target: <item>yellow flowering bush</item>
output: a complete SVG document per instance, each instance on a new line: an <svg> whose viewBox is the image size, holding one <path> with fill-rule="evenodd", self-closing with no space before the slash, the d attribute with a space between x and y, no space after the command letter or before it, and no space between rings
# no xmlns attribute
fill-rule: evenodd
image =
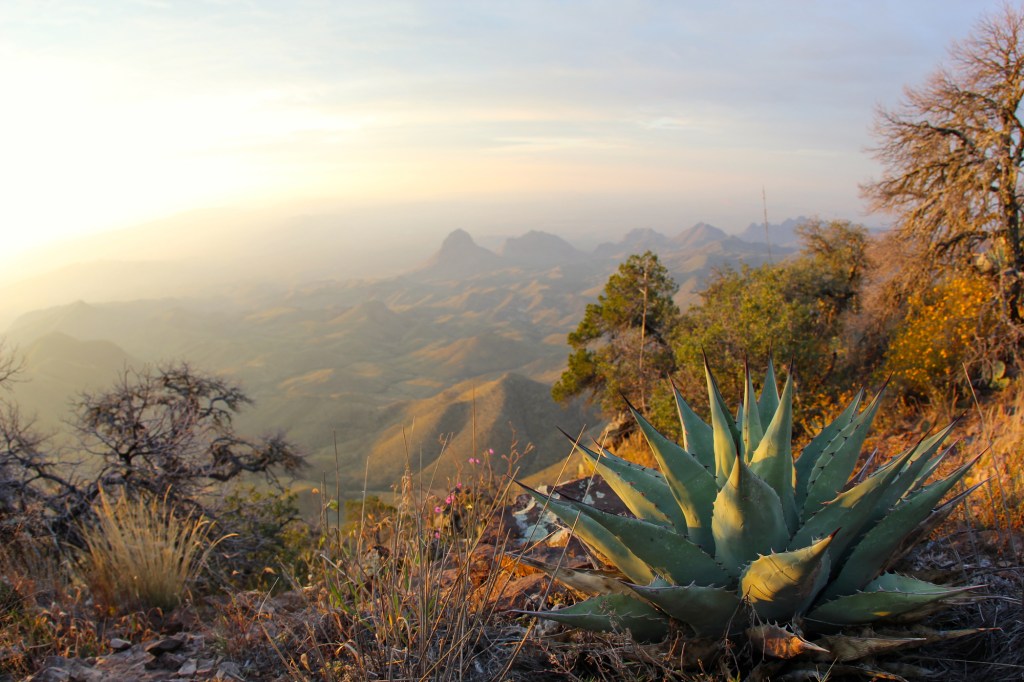
<svg viewBox="0 0 1024 682"><path fill-rule="evenodd" d="M958 382L962 363L970 360L984 335L991 332L994 326L990 287L978 278L965 275L954 275L923 292L909 297L907 314L900 328L895 332L886 356L886 367L896 381L906 390L924 395L933 395L947 385Z"/></svg>

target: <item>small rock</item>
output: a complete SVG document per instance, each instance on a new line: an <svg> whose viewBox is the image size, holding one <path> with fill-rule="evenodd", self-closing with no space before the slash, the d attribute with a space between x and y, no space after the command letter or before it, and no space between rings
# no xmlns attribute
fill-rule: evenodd
<svg viewBox="0 0 1024 682"><path fill-rule="evenodd" d="M208 676L212 674L216 666L216 659L206 659L199 662L196 674L202 676Z"/></svg>
<svg viewBox="0 0 1024 682"><path fill-rule="evenodd" d="M196 674L198 667L197 659L189 659L177 670L177 675L185 677L190 677Z"/></svg>
<svg viewBox="0 0 1024 682"><path fill-rule="evenodd" d="M132 645L130 641L125 640L118 638L111 638L110 643L111 649L116 652L125 651L123 650L129 649Z"/></svg>
<svg viewBox="0 0 1024 682"><path fill-rule="evenodd" d="M175 651L183 646L183 640L176 637L167 637L147 644L144 648L146 652L154 656L158 656L164 653Z"/></svg>
<svg viewBox="0 0 1024 682"><path fill-rule="evenodd" d="M230 661L225 661L220 664L217 670L215 679L222 680L244 680L241 670L238 664Z"/></svg>
<svg viewBox="0 0 1024 682"><path fill-rule="evenodd" d="M186 659L182 656L171 653L164 653L144 663L147 670L163 670L176 671L184 665Z"/></svg>
<svg viewBox="0 0 1024 682"><path fill-rule="evenodd" d="M71 660L60 656L51 656L46 656L43 662L43 667L47 668L70 669L73 665Z"/></svg>
<svg viewBox="0 0 1024 682"><path fill-rule="evenodd" d="M32 677L30 678L31 682L71 682L71 672L65 669L57 667L47 667Z"/></svg>

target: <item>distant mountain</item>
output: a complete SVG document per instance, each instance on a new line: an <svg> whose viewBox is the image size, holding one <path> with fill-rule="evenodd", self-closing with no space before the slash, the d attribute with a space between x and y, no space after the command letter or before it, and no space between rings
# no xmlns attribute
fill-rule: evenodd
<svg viewBox="0 0 1024 682"><path fill-rule="evenodd" d="M413 275L444 279L454 279L484 273L499 267L501 260L498 255L476 244L468 232L462 229L456 229L445 238L439 250L421 267L414 271Z"/></svg>
<svg viewBox="0 0 1024 682"><path fill-rule="evenodd" d="M505 263L515 265L539 268L554 267L577 262L586 258L585 254L560 237L542 231L530 231L520 237L510 238L506 240L500 252L501 257Z"/></svg>
<svg viewBox="0 0 1024 682"><path fill-rule="evenodd" d="M442 485L448 480L452 486L457 481L471 482L475 472L467 459L480 456L483 450L494 449L491 465L499 473L504 473L506 465L501 458L515 443L522 455L530 445L530 451L518 462L523 475L538 471L567 456L573 447L559 431L558 427L575 429L594 424L595 420L577 405L562 408L552 400L549 386L510 372L486 383L467 381L451 387L429 399L407 404L395 418L395 425L385 430L384 435L372 445L367 457L373 462L371 486L398 480L410 459L414 470ZM409 431L410 424L415 424L415 431Z"/></svg>
<svg viewBox="0 0 1024 682"><path fill-rule="evenodd" d="M737 236L746 241L754 243L766 243L766 238L771 247L800 248L800 241L795 228L808 221L807 217L801 216L800 217L787 219L777 224L769 223L766 236L765 223L752 223Z"/></svg>
<svg viewBox="0 0 1024 682"><path fill-rule="evenodd" d="M670 246L670 241L666 236L650 228L635 228L626 234L619 242L613 243L609 242L601 244L595 249L594 256L600 258L624 258L634 254L641 254L649 250L658 252Z"/></svg>
<svg viewBox="0 0 1024 682"><path fill-rule="evenodd" d="M694 249L706 246L714 242L729 239L729 235L722 230L712 225L706 223L700 222L671 239L671 247L677 249Z"/></svg>
<svg viewBox="0 0 1024 682"><path fill-rule="evenodd" d="M17 386L17 398L41 413L45 423L57 426L80 389L108 386L126 366L181 360L238 381L255 402L236 422L243 433L283 430L309 457L308 486L336 472L345 488L359 488L368 465L372 486L387 487L408 463L415 469L440 460L438 475L454 474L476 448L505 449L517 437L520 447L535 446L533 466L545 466L568 451L555 425L571 430L599 423L595 413L579 405L564 410L550 400L550 385L560 375L569 354L565 339L625 256L653 249L680 285L677 303L686 308L714 268L742 263L758 266L768 258L764 240L750 242L701 222L672 239L651 229L637 229L586 254L558 236L536 231L506 240L499 253L481 247L465 229L451 232L428 261L401 274L358 281L341 275L312 279L286 287L253 269L249 284L204 289L192 295L160 296L159 289L133 288L132 280L145 276L144 267L116 271L126 278L118 296L104 299L93 289L85 302L67 295L60 304L21 315L7 330L8 340L26 354L28 384ZM773 258L783 258L794 249L772 243ZM437 439L453 433L444 454Z"/></svg>
<svg viewBox="0 0 1024 682"><path fill-rule="evenodd" d="M82 341L60 332L50 332L19 348L23 371L10 387L15 400L25 415L38 417L38 426L45 430L56 430L71 416L73 404L82 391L101 390L114 383L120 373L130 366L139 366L138 361L115 344L104 340Z"/></svg>

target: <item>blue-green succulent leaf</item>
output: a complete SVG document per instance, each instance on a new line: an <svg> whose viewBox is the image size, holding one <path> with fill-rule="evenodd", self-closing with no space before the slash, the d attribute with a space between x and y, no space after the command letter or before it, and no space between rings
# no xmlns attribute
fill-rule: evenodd
<svg viewBox="0 0 1024 682"><path fill-rule="evenodd" d="M689 453L677 444L664 437L634 407L628 405L664 474L672 494L686 520L688 537L711 554L714 550L713 538L710 529L712 504L717 492L718 487L712 474Z"/></svg>
<svg viewBox="0 0 1024 682"><path fill-rule="evenodd" d="M792 437L792 415L793 383L791 374L787 379L781 399L760 443L753 455L750 469L771 486L779 496L790 533L795 532L799 524L799 515L796 504L794 485L794 470L791 441Z"/></svg>
<svg viewBox="0 0 1024 682"><path fill-rule="evenodd" d="M902 501L862 537L842 565L837 577L828 586L822 597L827 599L853 593L865 587L881 570L906 537L910 535L929 516L940 501L976 462L977 458L961 467L945 478L918 490Z"/></svg>
<svg viewBox="0 0 1024 682"><path fill-rule="evenodd" d="M634 582L644 584L649 583L656 577L649 567L633 553L629 549L621 540L588 515L583 513L583 504L572 500L558 499L541 493L523 484L518 483L532 496L575 532L587 545L601 554Z"/></svg>
<svg viewBox="0 0 1024 682"><path fill-rule="evenodd" d="M637 519L605 512L589 506L580 504L580 510L625 543L632 553L658 574L663 576L675 584L688 584L695 581L705 585L725 585L729 583L729 575L703 550L684 536L665 526L653 524Z"/></svg>
<svg viewBox="0 0 1024 682"><path fill-rule="evenodd" d="M642 641L656 641L665 637L669 629L669 621L662 613L646 602L626 594L609 594L595 597L555 611L513 611L562 623L572 627L601 632L629 632L633 638Z"/></svg>
<svg viewBox="0 0 1024 682"><path fill-rule="evenodd" d="M802 614L811 604L828 581L831 564L828 547L834 536L828 536L807 547L780 553L772 553L758 558L749 565L740 578L740 592L761 619L776 622L788 621Z"/></svg>
<svg viewBox="0 0 1024 682"><path fill-rule="evenodd" d="M745 365L745 387L743 404L741 410L742 414L741 431L741 442L744 460L749 463L755 450L760 443L764 435L764 430L761 420L749 367Z"/></svg>
<svg viewBox="0 0 1024 682"><path fill-rule="evenodd" d="M709 397L713 435L715 462L715 477L719 488L724 486L737 460L740 439L737 427L721 394L706 358L704 360Z"/></svg>
<svg viewBox="0 0 1024 682"><path fill-rule="evenodd" d="M716 558L731 576L738 576L744 566L759 555L785 549L789 534L780 499L771 486L754 474L742 459L737 456L737 461L728 480L715 500L711 525L716 549Z"/></svg>
<svg viewBox="0 0 1024 682"><path fill-rule="evenodd" d="M686 520L663 475L657 470L622 459L605 449L599 454L576 442L576 447L593 463L596 469L631 512L639 518L657 523L665 523L671 525L679 532L686 533Z"/></svg>
<svg viewBox="0 0 1024 682"><path fill-rule="evenodd" d="M664 587L631 585L629 587L646 600L654 604L671 617L691 626L698 636L719 636L742 629L745 624L745 614L741 608L742 603L734 590L690 584L692 585Z"/></svg>
<svg viewBox="0 0 1024 682"><path fill-rule="evenodd" d="M923 482L931 468L928 463L940 461L944 454L936 458L936 453L957 423L953 423L933 435L923 439L913 447L911 456L883 495L876 512L875 519L879 519L907 492L914 489Z"/></svg>
<svg viewBox="0 0 1024 682"><path fill-rule="evenodd" d="M773 418L780 402L773 361L769 356L767 370L761 394L758 400L758 407L761 425L769 424Z"/></svg>
<svg viewBox="0 0 1024 682"><path fill-rule="evenodd" d="M818 511L822 505L832 499L849 481L861 452L862 447L882 398L882 391L879 392L865 410L858 415L829 443L821 454L811 473L807 495L802 508L802 518L806 520Z"/></svg>
<svg viewBox="0 0 1024 682"><path fill-rule="evenodd" d="M701 419L690 407L674 384L672 386L680 421L683 439L683 447L689 452L707 469L713 473L715 469L715 462L713 432L712 427Z"/></svg>
<svg viewBox="0 0 1024 682"><path fill-rule="evenodd" d="M848 406L828 425L811 440L804 448L795 463L796 477L796 496L798 508L802 508L806 497L811 475L818 460L824 450L834 438L853 421L865 393L862 388Z"/></svg>
<svg viewBox="0 0 1024 682"><path fill-rule="evenodd" d="M796 549L809 545L817 538L836 533L832 546L832 556L842 557L847 548L860 534L873 517L875 507L887 487L898 473L902 465L898 460L897 464L879 471L836 497L808 519L792 538L789 548ZM910 456L908 451L899 458L904 461Z"/></svg>
<svg viewBox="0 0 1024 682"><path fill-rule="evenodd" d="M867 585L863 592L839 597L820 605L807 614L806 619L810 624L823 624L837 626L864 624L882 620L892 620L933 603L949 599L978 588L974 586L957 588L947 588L923 581L890 573L881 576Z"/></svg>

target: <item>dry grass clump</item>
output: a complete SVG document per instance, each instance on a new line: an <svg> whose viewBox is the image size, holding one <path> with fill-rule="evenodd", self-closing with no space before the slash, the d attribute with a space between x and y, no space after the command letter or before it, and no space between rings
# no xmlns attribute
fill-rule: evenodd
<svg viewBox="0 0 1024 682"><path fill-rule="evenodd" d="M977 405L977 438L980 444L989 448L970 474L972 480L968 484L985 480L990 482L976 495L970 511L975 523L984 528L1018 531L1024 530L1024 469L1021 465L1024 457L1024 381L1019 380L1000 393L1000 398L985 406Z"/></svg>
<svg viewBox="0 0 1024 682"><path fill-rule="evenodd" d="M207 519L193 514L179 515L165 499L120 497L112 501L102 489L93 507L95 521L81 526L85 547L79 557L80 573L96 599L116 611L153 608L168 611L183 601L189 587L203 569L211 551L218 541L211 541L212 525Z"/></svg>
<svg viewBox="0 0 1024 682"><path fill-rule="evenodd" d="M4 527L0 546L0 674L20 679L32 673L47 656L88 656L97 653L102 639L99 629L84 604L84 594L73 585L60 553L51 538L39 538L18 527Z"/></svg>
<svg viewBox="0 0 1024 682"><path fill-rule="evenodd" d="M504 627L495 624L495 603L509 577L501 568L506 539L493 523L505 503L511 481L494 475L488 454L471 458L443 493L431 493L431 483L406 475L397 489L395 508L365 500L348 507L356 517L345 521L338 501L325 499L316 552L311 556L307 575L293 577L297 592L306 602L300 629L269 617L262 626L267 642L294 679L423 679L440 680L491 679L499 676L521 641L522 626ZM259 618L255 615L244 628L248 633Z"/></svg>

